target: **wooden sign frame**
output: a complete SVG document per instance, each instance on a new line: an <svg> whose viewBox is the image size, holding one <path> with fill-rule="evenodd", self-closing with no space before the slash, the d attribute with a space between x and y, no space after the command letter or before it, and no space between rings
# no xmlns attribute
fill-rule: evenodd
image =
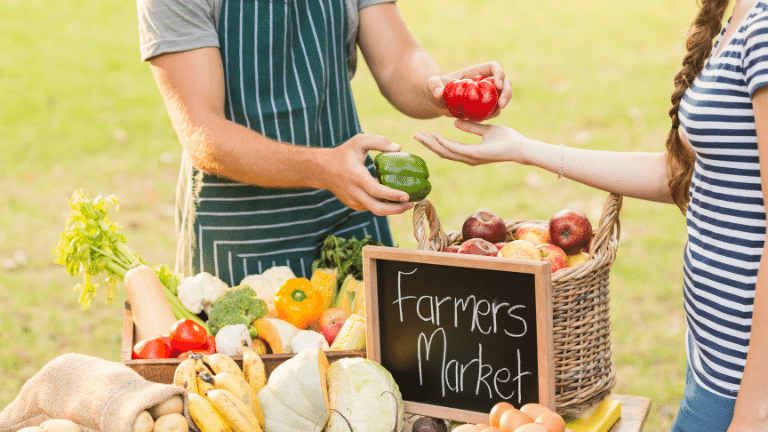
<svg viewBox="0 0 768 432"><path fill-rule="evenodd" d="M379 308L379 294L377 264L382 261L394 261L498 271L531 274L535 285L536 353L538 364L538 403L555 410L554 352L552 316L553 312L550 268L547 262L526 261L495 257L427 251L400 249L391 247L365 246L363 250L363 263L365 287L366 309L367 358L381 364L382 360ZM468 423L487 424L489 412L483 412L425 403L408 399L408 395L403 394L406 412Z"/></svg>

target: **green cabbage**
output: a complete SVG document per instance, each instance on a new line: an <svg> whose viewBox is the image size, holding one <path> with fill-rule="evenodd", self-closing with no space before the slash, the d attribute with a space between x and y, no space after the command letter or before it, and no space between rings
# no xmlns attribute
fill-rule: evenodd
<svg viewBox="0 0 768 432"><path fill-rule="evenodd" d="M390 373L382 365L364 358L355 357L338 359L328 367L327 378L330 408L339 412L332 412L325 432L350 432L346 419L351 424L353 432L387 432L400 431L404 423L404 404L397 384Z"/></svg>

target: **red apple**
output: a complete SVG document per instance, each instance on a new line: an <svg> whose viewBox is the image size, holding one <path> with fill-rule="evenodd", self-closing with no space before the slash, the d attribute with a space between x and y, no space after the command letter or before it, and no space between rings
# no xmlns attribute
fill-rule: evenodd
<svg viewBox="0 0 768 432"><path fill-rule="evenodd" d="M508 242L504 241L505 242L499 242L493 244L497 247L497 249L501 250Z"/></svg>
<svg viewBox="0 0 768 432"><path fill-rule="evenodd" d="M339 323L336 323L322 328L321 333L325 339L330 346L332 344L340 329L343 325L343 322Z"/></svg>
<svg viewBox="0 0 768 432"><path fill-rule="evenodd" d="M462 235L464 241L474 238L481 238L492 243L503 242L506 238L506 226L504 222L500 217L489 211L481 210L472 214L464 223L462 227Z"/></svg>
<svg viewBox="0 0 768 432"><path fill-rule="evenodd" d="M462 243L458 253L465 254L470 254L488 256L497 256L498 252L498 248L492 243L481 238L472 238Z"/></svg>
<svg viewBox="0 0 768 432"><path fill-rule="evenodd" d="M551 243L560 247L569 255L582 250L589 242L592 236L592 227L586 215L581 211L570 209L563 209L554 214L550 220L549 227L549 231Z"/></svg>
<svg viewBox="0 0 768 432"><path fill-rule="evenodd" d="M498 256L504 258L527 260L541 261L541 256L535 245L526 240L513 240L506 245L499 251Z"/></svg>
<svg viewBox="0 0 768 432"><path fill-rule="evenodd" d="M338 323L342 323L348 318L349 314L347 311L341 308L327 308L322 314L319 320L320 329L331 326Z"/></svg>
<svg viewBox="0 0 768 432"><path fill-rule="evenodd" d="M460 249L460 245L454 244L455 245L450 245L443 249L443 252L454 253L458 253Z"/></svg>
<svg viewBox="0 0 768 432"><path fill-rule="evenodd" d="M516 230L515 237L517 239L525 240L529 241L535 245L550 243L550 235L547 227L538 223L530 222L521 226Z"/></svg>
<svg viewBox="0 0 768 432"><path fill-rule="evenodd" d="M555 245L547 243L537 245L540 255L545 261L549 261L551 266L551 272L553 273L562 268L567 267L568 256L561 248Z"/></svg>

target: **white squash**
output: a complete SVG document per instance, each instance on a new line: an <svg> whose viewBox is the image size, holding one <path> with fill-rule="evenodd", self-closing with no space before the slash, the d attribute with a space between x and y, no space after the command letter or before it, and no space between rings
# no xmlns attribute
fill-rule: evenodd
<svg viewBox="0 0 768 432"><path fill-rule="evenodd" d="M274 354L291 353L291 340L299 333L300 329L288 322L284 320L276 318L260 318L255 321L254 325L257 331L258 335L268 343Z"/></svg>
<svg viewBox="0 0 768 432"><path fill-rule="evenodd" d="M270 375L266 386L258 392L258 398L264 413L265 431L271 432L322 431L328 419L328 398L326 382L326 375L328 367L328 361L322 350L310 349L301 352L278 366Z"/></svg>

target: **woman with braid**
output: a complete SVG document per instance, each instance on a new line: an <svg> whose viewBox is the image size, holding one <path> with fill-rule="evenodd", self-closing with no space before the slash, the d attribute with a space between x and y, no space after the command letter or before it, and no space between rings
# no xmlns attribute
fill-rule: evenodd
<svg viewBox="0 0 768 432"><path fill-rule="evenodd" d="M686 316L687 381L672 432L714 431L768 431L768 262L764 197L768 187L768 10L768 0L735 0L731 18L721 25L730 0L701 0L702 7L690 28L682 70L676 75L671 112L672 125L664 152L652 153L598 151L565 147L532 140L507 127L485 125L457 120L458 129L483 137L479 145L465 145L431 133L418 133L415 138L440 156L471 165L508 161L537 166L598 189L631 197L674 204L686 215L688 239L684 252L684 305Z"/></svg>

